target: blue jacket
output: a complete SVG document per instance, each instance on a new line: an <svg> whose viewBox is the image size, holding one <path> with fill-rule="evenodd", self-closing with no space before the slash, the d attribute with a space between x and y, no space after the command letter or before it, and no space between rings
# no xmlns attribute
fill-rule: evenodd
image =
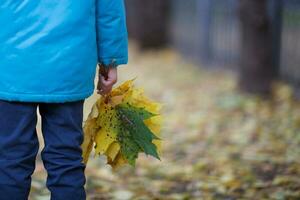
<svg viewBox="0 0 300 200"><path fill-rule="evenodd" d="M108 64L114 61L117 66L128 62L128 42L125 11L123 0L6 0L2 0L0 6L0 99L12 101L35 102L54 102L59 103L84 99L92 95L94 88L94 81L97 67L97 63L101 63Z"/></svg>

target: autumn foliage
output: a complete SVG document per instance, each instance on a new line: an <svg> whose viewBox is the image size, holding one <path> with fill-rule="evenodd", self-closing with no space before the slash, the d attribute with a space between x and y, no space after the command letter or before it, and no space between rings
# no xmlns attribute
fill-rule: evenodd
<svg viewBox="0 0 300 200"><path fill-rule="evenodd" d="M95 148L95 155L105 155L107 158L107 163L115 169L127 163L134 166L139 153L143 151L146 155L150 155L160 160L161 149L160 151L161 140L160 136L162 117L160 114L161 104L149 100L144 94L144 90L140 88L135 88L133 84L134 79L125 82L113 90L110 94L103 96L97 100L92 109L84 126L84 141L82 145L84 162L87 164L92 149Z"/></svg>

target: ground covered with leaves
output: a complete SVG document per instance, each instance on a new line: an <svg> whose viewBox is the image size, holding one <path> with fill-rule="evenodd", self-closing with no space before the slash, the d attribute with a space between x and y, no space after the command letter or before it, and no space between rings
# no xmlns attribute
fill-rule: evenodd
<svg viewBox="0 0 300 200"><path fill-rule="evenodd" d="M272 97L268 99L247 95L238 91L235 75L227 71L217 70L206 70L185 61L172 51L168 50L141 53L133 48L131 52L130 66L119 66L119 83L137 76L136 85L144 88L148 96L164 104L163 111L164 119L162 133L163 143L161 161L141 155L137 161L135 169L127 166L114 173L107 164L105 158L91 157L86 170L87 178L86 188L89 199L94 200L110 199L123 200L149 200L218 199L223 200L248 199L255 200L272 199L276 200L293 199L300 199L300 103L293 99L293 91L283 83L275 84ZM31 199L49 199L49 194L45 186L45 172L39 160L32 184ZM90 111L91 106L99 96L95 95L87 100L85 107L85 118Z"/></svg>

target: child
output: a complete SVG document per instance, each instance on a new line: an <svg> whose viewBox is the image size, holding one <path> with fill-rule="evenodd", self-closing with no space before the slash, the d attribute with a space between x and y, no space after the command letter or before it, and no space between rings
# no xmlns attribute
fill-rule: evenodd
<svg viewBox="0 0 300 200"><path fill-rule="evenodd" d="M81 150L80 146L83 141L82 123L84 99L92 95L94 88L94 81L97 63L106 69L106 78L99 74L98 94L103 95L111 91L112 87L117 82L117 66L128 62L128 46L124 0L45 0L41 1L33 0L2 0L0 6L0 99L0 200L23 200L28 199L31 182L31 176L35 167L35 161L39 146L36 133L37 113L37 106L42 119L42 132L45 144L41 156L48 175L46 184L51 193L51 200L82 200L87 198L84 188L85 180L84 172L85 166L82 162Z"/></svg>

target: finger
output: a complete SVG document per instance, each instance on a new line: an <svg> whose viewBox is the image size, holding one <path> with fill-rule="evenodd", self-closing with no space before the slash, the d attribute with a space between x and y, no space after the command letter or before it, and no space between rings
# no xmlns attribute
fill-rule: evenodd
<svg viewBox="0 0 300 200"><path fill-rule="evenodd" d="M112 91L112 87L107 87L103 88L103 86L101 89L96 92L99 94L104 94L102 95L110 93Z"/></svg>
<svg viewBox="0 0 300 200"><path fill-rule="evenodd" d="M106 94L103 90L98 90L97 93L103 96Z"/></svg>
<svg viewBox="0 0 300 200"><path fill-rule="evenodd" d="M107 95L108 94L110 93L106 91L98 91L97 93L103 96Z"/></svg>
<svg viewBox="0 0 300 200"><path fill-rule="evenodd" d="M116 83L116 79L109 78L111 79L105 80L106 79L102 76L100 76L100 81L102 85L102 86L106 87L110 87L114 85Z"/></svg>
<svg viewBox="0 0 300 200"><path fill-rule="evenodd" d="M112 67L108 68L107 74L106 81L116 81L117 79L117 75L118 73L117 68L113 68Z"/></svg>
<svg viewBox="0 0 300 200"><path fill-rule="evenodd" d="M109 84L114 81L114 78L110 77L107 78L109 79L105 79L105 77L101 75L100 78L101 82L105 85Z"/></svg>
<svg viewBox="0 0 300 200"><path fill-rule="evenodd" d="M101 91L105 92L109 91L112 87L110 86L106 86L102 85L98 88L96 89L100 92Z"/></svg>

